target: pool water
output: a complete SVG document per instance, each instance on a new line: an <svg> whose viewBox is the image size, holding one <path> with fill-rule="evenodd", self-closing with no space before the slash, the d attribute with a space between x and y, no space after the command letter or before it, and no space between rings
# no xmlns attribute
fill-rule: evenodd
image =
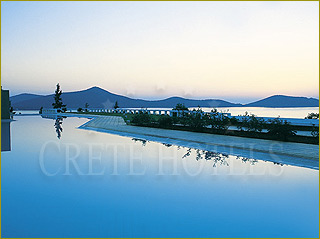
<svg viewBox="0 0 320 239"><path fill-rule="evenodd" d="M237 237L319 237L319 170L279 164L254 159L199 150L191 147L181 147L111 134L91 131L77 128L88 120L83 118L65 118L58 121L54 119L44 119L39 116L19 116L9 124L10 136L10 144L6 151L1 152L1 237Z"/></svg>

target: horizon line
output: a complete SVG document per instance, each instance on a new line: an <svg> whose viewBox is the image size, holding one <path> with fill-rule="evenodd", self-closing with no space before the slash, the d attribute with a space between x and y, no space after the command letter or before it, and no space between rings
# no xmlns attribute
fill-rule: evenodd
<svg viewBox="0 0 320 239"><path fill-rule="evenodd" d="M244 104L244 105L252 103L235 103L231 101L217 98L188 98L181 96L171 96L159 99L146 99L134 97L116 93L114 93L110 91L95 85L88 88L80 90L70 91L62 91L62 93L71 93L80 92L88 90L95 88L97 88L115 95L121 96L137 100L153 101L157 101L164 100L172 98L180 98L190 100L221 100L236 104ZM298 96L279 94L275 94L273 95L272 95L261 97L260 96L258 100L252 101L254 102L268 98L274 96L280 96L297 97L313 99L319 100L319 97L317 98L310 96ZM46 96L54 95L54 93L48 94L42 94L23 92L25 93L21 93L10 96L10 98L24 94L29 94L41 96L45 97Z"/></svg>

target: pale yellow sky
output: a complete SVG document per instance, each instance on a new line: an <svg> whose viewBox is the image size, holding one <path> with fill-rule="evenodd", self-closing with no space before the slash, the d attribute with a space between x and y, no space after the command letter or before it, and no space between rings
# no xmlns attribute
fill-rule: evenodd
<svg viewBox="0 0 320 239"><path fill-rule="evenodd" d="M319 87L319 2L313 2L83 2L2 2L2 51L1 55L2 67L2 86L10 89L12 94L27 92L38 93L51 93L59 81L64 91L80 90L96 85L112 92L139 98L158 99L174 95L195 98L218 98L243 102L276 94L281 94L318 97Z"/></svg>

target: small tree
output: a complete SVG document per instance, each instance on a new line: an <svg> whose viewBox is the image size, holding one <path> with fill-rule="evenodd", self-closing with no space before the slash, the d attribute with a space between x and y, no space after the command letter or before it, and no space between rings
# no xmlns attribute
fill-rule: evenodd
<svg viewBox="0 0 320 239"><path fill-rule="evenodd" d="M311 133L312 137L317 138L319 138L319 126L317 126L313 124Z"/></svg>
<svg viewBox="0 0 320 239"><path fill-rule="evenodd" d="M56 86L55 94L54 97L54 101L56 102L52 103L53 108L58 109L58 112L60 112L63 107L65 112L66 110L66 104L65 106L62 102L61 93L62 95L62 90L60 89L60 85L59 82Z"/></svg>
<svg viewBox="0 0 320 239"><path fill-rule="evenodd" d="M43 107L42 106L39 110L39 114L42 114Z"/></svg>
<svg viewBox="0 0 320 239"><path fill-rule="evenodd" d="M268 130L268 134L272 136L274 139L287 140L288 137L296 135L296 131L294 130L293 129L291 124L285 120L285 121L282 120L278 118L276 118L268 121L269 123L267 126Z"/></svg>
<svg viewBox="0 0 320 239"><path fill-rule="evenodd" d="M199 107L196 111L195 108L191 113L187 115L187 123L191 128L196 129L201 129L207 126L207 121L204 116L205 116L205 114Z"/></svg>
<svg viewBox="0 0 320 239"><path fill-rule="evenodd" d="M242 131L244 130L248 132L262 132L262 130L266 127L265 125L265 121L263 118L259 118L257 117L253 114L249 115L248 112L244 112L246 113L242 116L242 118L238 124L237 128L241 130Z"/></svg>
<svg viewBox="0 0 320 239"><path fill-rule="evenodd" d="M308 115L304 118L307 119L319 119L319 113L308 113Z"/></svg>
<svg viewBox="0 0 320 239"><path fill-rule="evenodd" d="M240 121L240 123L237 127L238 129L242 131L245 130L249 131L249 117L250 117L248 112L246 111L244 115L238 115L242 117Z"/></svg>
<svg viewBox="0 0 320 239"><path fill-rule="evenodd" d="M85 107L84 107L86 112L88 112L88 110L89 104L87 103L85 103Z"/></svg>
<svg viewBox="0 0 320 239"><path fill-rule="evenodd" d="M211 125L213 131L217 130L220 131L226 131L230 125L230 119L225 114L221 113L218 112L217 109L215 109L211 111L211 113L205 115L207 123L207 125Z"/></svg>
<svg viewBox="0 0 320 239"><path fill-rule="evenodd" d="M249 119L249 131L256 132L262 132L262 131L265 127L265 120L262 118L258 118L253 114L252 113Z"/></svg>
<svg viewBox="0 0 320 239"><path fill-rule="evenodd" d="M114 107L112 108L116 109L119 108L118 103L116 100Z"/></svg>
<svg viewBox="0 0 320 239"><path fill-rule="evenodd" d="M179 103L172 109L175 110L188 111L189 109L183 104Z"/></svg>
<svg viewBox="0 0 320 239"><path fill-rule="evenodd" d="M188 116L189 109L183 104L179 103L171 110L177 110L178 112L179 113L175 112L172 114L173 118L173 122L181 124L185 126L188 124L189 114Z"/></svg>
<svg viewBox="0 0 320 239"><path fill-rule="evenodd" d="M140 112L139 114L134 115L131 122L136 125L144 126L148 126L151 125L152 121L152 119L150 115L149 114Z"/></svg>
<svg viewBox="0 0 320 239"><path fill-rule="evenodd" d="M83 109L81 107L76 110L80 113L83 112Z"/></svg>
<svg viewBox="0 0 320 239"><path fill-rule="evenodd" d="M11 102L9 99L9 110L10 114L14 114L17 112L14 112L14 110L11 104Z"/></svg>
<svg viewBox="0 0 320 239"><path fill-rule="evenodd" d="M160 127L163 128L169 128L173 126L173 121L172 117L171 117L167 115L161 115L158 121Z"/></svg>

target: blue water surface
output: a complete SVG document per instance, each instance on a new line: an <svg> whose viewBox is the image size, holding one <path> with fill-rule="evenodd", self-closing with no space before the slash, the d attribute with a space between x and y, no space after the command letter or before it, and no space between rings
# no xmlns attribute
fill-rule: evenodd
<svg viewBox="0 0 320 239"><path fill-rule="evenodd" d="M277 164L270 162L202 151L191 148L163 144L76 128L88 120L76 118L65 118L58 122L54 119L44 119L39 116L21 116L9 124L10 128L10 146L8 150L1 153L1 237L237 237L319 237L319 170Z"/></svg>

